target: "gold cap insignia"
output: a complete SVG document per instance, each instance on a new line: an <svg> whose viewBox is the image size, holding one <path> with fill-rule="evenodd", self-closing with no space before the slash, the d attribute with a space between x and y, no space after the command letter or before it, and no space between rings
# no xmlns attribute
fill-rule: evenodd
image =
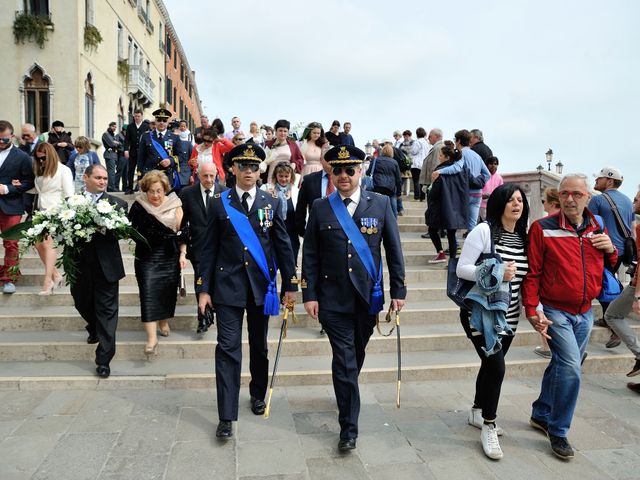
<svg viewBox="0 0 640 480"><path fill-rule="evenodd" d="M299 284L299 281L296 276L293 276L290 281L290 283L295 285Z"/></svg>
<svg viewBox="0 0 640 480"><path fill-rule="evenodd" d="M351 158L350 157L350 152L346 149L343 145L337 155L338 159L342 160Z"/></svg>

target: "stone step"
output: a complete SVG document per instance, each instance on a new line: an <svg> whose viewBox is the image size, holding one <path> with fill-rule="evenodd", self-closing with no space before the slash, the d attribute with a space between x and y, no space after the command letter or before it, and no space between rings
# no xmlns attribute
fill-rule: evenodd
<svg viewBox="0 0 640 480"><path fill-rule="evenodd" d="M96 377L94 371L95 366L92 361L0 362L0 390L102 389L215 388L214 363L213 359L190 359L154 358L150 361L142 360L114 360L111 364L112 377L103 380ZM472 379L477 374L479 359L469 344L465 350L450 350L406 352L402 356L402 381ZM294 356L281 356L275 388L294 385L331 385L331 356L325 355L300 357ZM589 355L583 367L584 373L625 373L633 364L633 357L624 349L607 350L602 345L591 343L588 348ZM507 376L541 376L549 361L532 353L531 345L511 347L507 359ZM397 354L393 353L368 353L360 378L361 383L395 382L397 375ZM247 358L243 361L242 383L247 386L249 379Z"/></svg>
<svg viewBox="0 0 640 480"><path fill-rule="evenodd" d="M4 332L0 344L0 361L57 361L90 360L94 359L95 345L86 344L86 331L42 331L38 332ZM445 350L450 351L465 350L470 342L459 325L434 323L427 325L402 325L402 352L427 352ZM161 338L158 359L213 359L216 342L215 327L203 337L192 331L172 330L170 337ZM331 354L331 348L327 337L320 334L318 328L291 328L288 332L282 351L283 356L305 357ZM144 360L143 348L147 337L140 326L138 331L119 331L117 335L117 351L115 360ZM371 354L396 352L396 333L384 338L375 331L366 350ZM512 345L533 347L540 344L540 337L527 322L522 321ZM280 319L273 319L268 336L269 351L272 358L276 352L280 330ZM590 339L591 343L603 344L610 338L608 329L596 327ZM247 332L243 332L243 353L245 357L249 354ZM390 325L385 324L380 327L385 333L390 331ZM640 331L640 325L634 329Z"/></svg>
<svg viewBox="0 0 640 480"><path fill-rule="evenodd" d="M36 294L41 290L41 286L20 286L13 295L0 295L0 307L15 306L27 307L36 306L56 306L73 305L73 299L69 292L69 287L63 287L56 289L52 295L42 296ZM441 300L446 299L445 282L416 282L407 286L407 302L420 302L432 300ZM139 305L139 293L136 285L125 285L120 287L119 303L126 306ZM196 305L195 295L191 289L184 298L178 298L178 305ZM302 294L299 290L296 295L296 302L300 303L302 299ZM386 299L390 299L388 289L386 289Z"/></svg>
<svg viewBox="0 0 640 480"><path fill-rule="evenodd" d="M405 277L408 285L418 282L446 282L446 263L441 264L429 264L427 267L419 265L407 265L405 269ZM43 286L44 273L42 267L38 268L21 268L21 277L18 284L18 288L22 286ZM133 285L137 285L134 269L125 270L126 276L120 282L120 286ZM194 272L189 263L184 272L188 289L193 290L194 280ZM384 279L388 278L388 270L384 269ZM280 284L281 277L278 273L278 284Z"/></svg>

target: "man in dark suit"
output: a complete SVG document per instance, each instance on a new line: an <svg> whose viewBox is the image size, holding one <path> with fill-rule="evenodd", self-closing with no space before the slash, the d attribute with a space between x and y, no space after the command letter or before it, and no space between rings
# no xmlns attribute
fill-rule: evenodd
<svg viewBox="0 0 640 480"><path fill-rule="evenodd" d="M304 237L308 215L315 200L326 196L334 191L335 187L331 181L330 172L331 174L331 166L322 158L323 171L315 172L304 176L299 192L295 212L295 221L297 233L300 237Z"/></svg>
<svg viewBox="0 0 640 480"><path fill-rule="evenodd" d="M12 142L14 131L13 126L8 121L0 120L0 232L4 232L19 223L25 211L23 194L34 186L34 175L31 157L26 153L13 146ZM4 252L4 263L0 268L0 281L3 285L3 293L10 294L15 293L15 283L19 277L19 272L10 272L11 267L17 266L19 262L19 246L17 240L3 240Z"/></svg>
<svg viewBox="0 0 640 480"><path fill-rule="evenodd" d="M119 281L125 274L118 240L109 233L103 234L98 232L94 234L91 240L84 246L80 255L76 280L71 289L75 307L87 324L85 328L88 332L87 342L91 344L97 343L95 362L97 375L102 378L107 378L110 374L110 362L116 352L116 340L115 336L118 318L119 292ZM105 198L113 205L126 213L128 209L127 203L120 199L107 194L108 174L105 168L98 164L88 166L82 179L85 183L85 195L95 203Z"/></svg>
<svg viewBox="0 0 640 480"><path fill-rule="evenodd" d="M26 153L33 158L34 153L39 141L38 135L34 124L27 123L22 126L21 130L20 143L18 148Z"/></svg>
<svg viewBox="0 0 640 480"><path fill-rule="evenodd" d="M197 283L200 311L204 312L206 305L215 306L218 332L215 356L219 422L216 432L218 438L232 437L232 421L237 421L241 368L241 335L243 314L247 312L251 380L249 385L252 412L258 416L264 413L268 378L267 333L269 315L278 315L278 297L276 291L276 265L281 272L285 304L293 303L297 284L293 254L281 211L278 197L257 189L256 184L260 174L259 165L265 158L265 152L257 145L241 144L229 151L237 184L234 188L214 196L210 204L209 219Z"/></svg>
<svg viewBox="0 0 640 480"><path fill-rule="evenodd" d="M171 132L168 128L168 121L173 113L161 107L153 112L155 118L156 128L155 132L145 132L140 138L138 149L138 157L137 170L141 176L151 170L160 170L165 172L169 179L169 184L173 187L173 173L179 171L179 161L177 156L181 149L181 141L179 136Z"/></svg>
<svg viewBox="0 0 640 480"><path fill-rule="evenodd" d="M126 174L123 178L123 189L126 194L133 194L133 185L138 158L138 152L140 136L149 129L149 123L143 119L143 110L135 110L133 115L134 121L129 124L125 132L125 147L124 156L128 159Z"/></svg>
<svg viewBox="0 0 640 480"><path fill-rule="evenodd" d="M197 287L195 281L200 277L200 270L199 265L202 258L209 208L213 196L227 190L224 186L215 183L217 171L215 163L204 163L198 168L199 184L190 186L181 190L180 195L182 202L183 216L182 225L187 226L187 248L186 257L191 261L194 271L194 291ZM204 333L208 329L208 325L198 324L198 333Z"/></svg>
<svg viewBox="0 0 640 480"><path fill-rule="evenodd" d="M301 284L305 309L309 315L320 321L328 335L333 350L332 375L339 413L340 430L339 451L347 451L355 448L358 434L358 419L360 407L358 377L365 358L365 349L376 322L376 316L383 306L384 300L382 292L381 243L384 244L389 272L392 309L399 312L403 306L406 293L404 263L397 224L388 197L360 189L359 183L362 173L361 164L365 157L364 152L352 146L337 146L327 152L324 157L332 167L332 179L337 191L328 197L316 201L312 208L304 239Z"/></svg>
<svg viewBox="0 0 640 480"><path fill-rule="evenodd" d="M119 191L116 181L116 172L118 160L118 151L121 146L116 134L117 128L116 122L110 122L107 130L102 136L102 141L104 149L104 153L103 155L109 178L107 192L114 192Z"/></svg>

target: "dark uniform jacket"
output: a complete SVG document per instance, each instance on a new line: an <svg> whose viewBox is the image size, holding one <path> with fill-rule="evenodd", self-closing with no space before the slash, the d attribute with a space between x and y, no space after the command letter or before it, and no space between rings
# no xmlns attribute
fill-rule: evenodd
<svg viewBox="0 0 640 480"><path fill-rule="evenodd" d="M71 135L69 132L64 132L58 133L54 131L49 132L47 142L53 145L58 155L60 162L66 165L72 152L75 150ZM64 147L58 146L59 143L65 143L68 144Z"/></svg>
<svg viewBox="0 0 640 480"><path fill-rule="evenodd" d="M201 186L199 184L187 187L181 190L179 195L182 201L183 217L182 223L184 232L187 236L186 240L187 246L187 258L193 261L201 261L205 238L208 218L201 192ZM214 186L213 190L214 194L219 194L227 189L219 184ZM213 202L213 198L209 201Z"/></svg>
<svg viewBox="0 0 640 480"><path fill-rule="evenodd" d="M140 137L138 149L138 155L137 170L144 174L149 171L155 169L165 171L176 169L176 158L182 147L180 137L167 130L163 136L162 141L158 141L158 136L157 131L149 132L144 132ZM159 155L151 141L150 135L169 153L170 167L162 167L158 164L167 157Z"/></svg>
<svg viewBox="0 0 640 480"><path fill-rule="evenodd" d="M201 272L200 278L196 282L196 293L205 292L211 294L213 303L239 307L245 307L247 303L247 292L251 289L257 306L263 305L268 285L268 281L248 250L244 246L227 215L221 197L217 195L211 200L208 224L200 268ZM264 250L269 268L272 273L274 257L282 277L282 287L284 291L297 291L297 281L295 277L295 263L291 246L280 211L279 198L257 188L256 196L249 213L248 218ZM271 208L274 212L273 225L264 231L258 219L259 208ZM230 206L244 213L235 188L220 194L230 196Z"/></svg>
<svg viewBox="0 0 640 480"><path fill-rule="evenodd" d="M129 151L130 157L128 158L133 158L137 160L137 155L140 137L144 132L148 131L149 127L149 123L147 120L143 120L139 128L137 128L135 122L129 123L126 129L125 134L125 150Z"/></svg>
<svg viewBox="0 0 640 480"><path fill-rule="evenodd" d="M98 232L93 235L92 240L83 247L81 252L79 266L80 269L92 269L99 266L106 280L110 282L116 282L125 276L125 272L118 240L113 235L108 232L104 234ZM110 204L121 209L126 214L128 209L128 205L125 201L105 193L99 198L108 200Z"/></svg>
<svg viewBox="0 0 640 480"><path fill-rule="evenodd" d="M320 309L346 313L354 311L356 304L356 294L368 305L373 283L367 271L336 217L329 203L329 199L326 197L314 202L305 234L303 247L302 290L304 301L319 301ZM357 227L361 227L361 218L374 218L378 220L377 233L363 234L370 248L376 267L380 266L381 256L381 243L384 245L390 277L389 282L391 298L404 299L406 295L404 260L402 254L398 227L388 198L379 194L361 190L361 198L353 217Z"/></svg>

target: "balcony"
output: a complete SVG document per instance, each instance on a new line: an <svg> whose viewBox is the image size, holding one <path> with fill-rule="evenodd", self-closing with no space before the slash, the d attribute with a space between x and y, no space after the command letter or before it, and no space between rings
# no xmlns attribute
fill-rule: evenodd
<svg viewBox="0 0 640 480"><path fill-rule="evenodd" d="M147 73L140 66L134 65L129 66L129 72L128 93L142 102L146 108L152 104L154 100L154 91L155 85Z"/></svg>
<svg viewBox="0 0 640 480"><path fill-rule="evenodd" d="M146 27L147 31L151 34L153 34L154 30L154 26L149 17L146 20Z"/></svg>
<svg viewBox="0 0 640 480"><path fill-rule="evenodd" d="M143 5L138 5L137 9L137 13L139 18L142 22L146 24L148 20L147 14L142 6Z"/></svg>
<svg viewBox="0 0 640 480"><path fill-rule="evenodd" d="M167 53L165 51L165 44L160 38L159 43L159 49L163 54Z"/></svg>
<svg viewBox="0 0 640 480"><path fill-rule="evenodd" d="M136 7L137 5L137 0L129 0L129 4L130 3L132 7Z"/></svg>

